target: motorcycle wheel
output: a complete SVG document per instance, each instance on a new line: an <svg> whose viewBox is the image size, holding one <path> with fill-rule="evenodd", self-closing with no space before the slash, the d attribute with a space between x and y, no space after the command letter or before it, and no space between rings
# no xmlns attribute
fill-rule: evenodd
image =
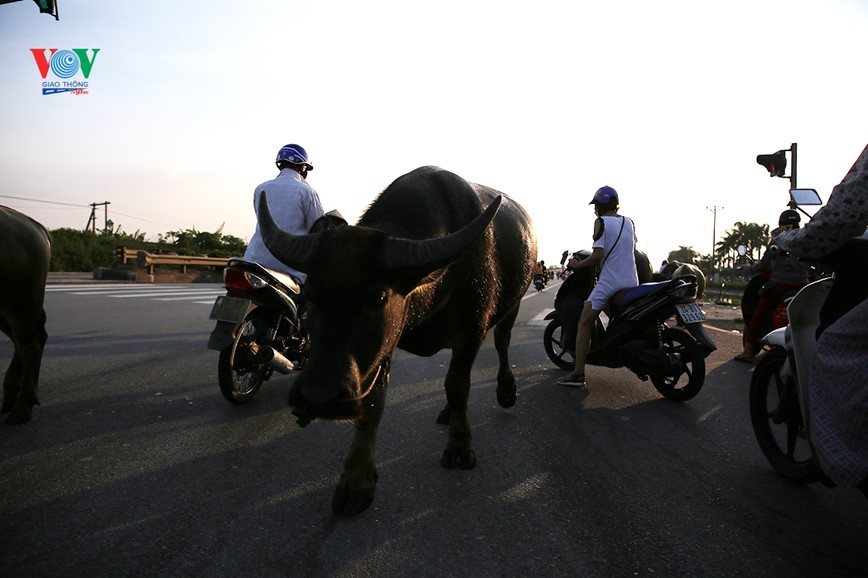
<svg viewBox="0 0 868 578"><path fill-rule="evenodd" d="M777 347L766 352L757 363L751 381L749 403L751 420L757 442L766 458L777 472L792 481L803 484L818 482L822 477L822 473L814 459L806 437L799 403L792 378L781 375L786 359L786 352L781 348Z"/></svg>
<svg viewBox="0 0 868 578"><path fill-rule="evenodd" d="M574 351L564 349L562 345L564 334L563 328L559 319L555 318L550 321L544 332L544 348L549 358L560 368L566 370L573 370L575 365Z"/></svg>
<svg viewBox="0 0 868 578"><path fill-rule="evenodd" d="M705 375L705 365L704 356L699 346L691 335L685 331L674 328L666 328L662 335L662 347L664 352L668 354L679 354L683 365L682 372L677 376L673 377L669 376L651 375L650 379L658 392L668 399L675 401L686 401L697 395L703 386ZM685 381L681 380L686 377Z"/></svg>
<svg viewBox="0 0 868 578"><path fill-rule="evenodd" d="M240 404L250 401L255 396L263 382L269 377L272 370L268 367L256 361L255 356L257 341L257 335L254 319L256 312L255 310L248 314L237 333L233 345L221 351L218 360L218 380L221 392L228 401L234 404Z"/></svg>

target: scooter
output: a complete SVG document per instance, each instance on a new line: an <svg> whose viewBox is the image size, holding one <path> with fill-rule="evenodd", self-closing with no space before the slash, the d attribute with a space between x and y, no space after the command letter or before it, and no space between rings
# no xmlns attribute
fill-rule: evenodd
<svg viewBox="0 0 868 578"><path fill-rule="evenodd" d="M614 298L610 304L611 319L607 327L597 318L587 359L588 364L615 368L626 367L644 381L650 379L655 388L666 398L676 401L686 401L698 394L703 385L705 377L705 357L717 348L703 328L704 314L695 302L697 283L695 276L687 276L667 281L643 284L627 290ZM544 347L550 359L561 369L573 369L574 363L576 317L569 312L590 294L590 287L584 287L582 298L568 300L559 294L555 302L555 310L545 317L550 321L544 332ZM669 327L665 322L674 316L681 327ZM592 286L592 281L576 278L576 287L583 285Z"/></svg>
<svg viewBox="0 0 868 578"><path fill-rule="evenodd" d="M248 260L233 257L224 271L224 285L228 294L217 297L209 317L217 322L208 342L208 348L221 352L218 361L218 382L223 396L233 404L245 403L255 396L263 382L268 380L275 371L283 375L301 369L308 355L309 342L297 304L300 291L299 286L292 277Z"/></svg>
<svg viewBox="0 0 868 578"><path fill-rule="evenodd" d="M792 481L803 484L820 481L829 486L834 485L822 471L816 459L812 443L811 408L807 400L813 357L816 352L818 332L835 321L823 310L828 303L837 307L839 316L866 297L868 290L865 281L865 257L868 253L868 235L850 241L834 253L819 261L820 269L835 271L835 279L824 278L807 285L799 291L788 307L789 324L784 328L776 329L765 336L762 341L764 348L752 375L749 398L751 421L757 442L768 461L777 472ZM845 283L850 287L857 287L851 302L843 305L827 298L836 283Z"/></svg>
<svg viewBox="0 0 868 578"><path fill-rule="evenodd" d="M310 341L304 325L304 313L300 298L301 287L291 276L245 259L231 258L224 270L224 285L228 294L216 298L209 317L217 322L209 338L208 348L221 352L218 361L218 381L222 395L232 404L247 403L255 396L263 382L267 381L275 371L283 375L302 369L309 353ZM333 210L320 217L311 227L310 232L321 232L327 229L347 225L339 211Z"/></svg>
<svg viewBox="0 0 868 578"><path fill-rule="evenodd" d="M546 285L546 281L543 275L538 274L533 277L533 285L537 291L542 291Z"/></svg>
<svg viewBox="0 0 868 578"><path fill-rule="evenodd" d="M745 327L750 325L755 311L769 282L769 269L752 277L747 284L741 299L741 309ZM787 307L800 289L792 289L784 292L777 296L776 302L763 321L759 334L765 334L775 329L785 327L788 323L788 316ZM747 256L745 245L738 245L737 252L743 257ZM761 349L761 344L755 344L753 354L758 354Z"/></svg>

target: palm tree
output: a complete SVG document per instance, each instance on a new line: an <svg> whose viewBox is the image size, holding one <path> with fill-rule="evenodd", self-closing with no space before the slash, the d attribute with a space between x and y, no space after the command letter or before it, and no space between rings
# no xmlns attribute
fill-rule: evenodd
<svg viewBox="0 0 868 578"><path fill-rule="evenodd" d="M760 258L770 239L769 234L769 226L765 224L736 222L733 228L727 231L722 240L718 242L716 254L720 256L718 260L723 260L723 255L727 255L732 263L737 257L737 249L739 245L745 245L748 255L755 259Z"/></svg>

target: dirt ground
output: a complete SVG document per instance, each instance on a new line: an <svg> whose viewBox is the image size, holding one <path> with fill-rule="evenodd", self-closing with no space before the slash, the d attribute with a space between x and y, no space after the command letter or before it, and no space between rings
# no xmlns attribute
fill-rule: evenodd
<svg viewBox="0 0 868 578"><path fill-rule="evenodd" d="M706 316L706 324L714 326L723 329L737 331L743 331L744 327L742 313L740 307L726 304L721 304L708 300L702 300L698 303Z"/></svg>

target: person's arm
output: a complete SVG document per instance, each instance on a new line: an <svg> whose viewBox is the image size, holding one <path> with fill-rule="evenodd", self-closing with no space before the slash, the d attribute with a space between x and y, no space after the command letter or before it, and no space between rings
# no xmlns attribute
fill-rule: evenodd
<svg viewBox="0 0 868 578"><path fill-rule="evenodd" d="M868 147L867 145L844 179L833 190L828 201L803 228L789 231L772 231L772 241L782 248L800 257L817 258L830 253L852 238L863 234L868 224Z"/></svg>
<svg viewBox="0 0 868 578"><path fill-rule="evenodd" d="M757 274L772 266L773 257L780 251L773 247L769 247L765 252L761 260L756 262L748 268L747 272L751 274Z"/></svg>
<svg viewBox="0 0 868 578"><path fill-rule="evenodd" d="M309 230L318 219L324 215L324 211L317 193L314 189L310 188L308 196L305 203L305 227Z"/></svg>
<svg viewBox="0 0 868 578"><path fill-rule="evenodd" d="M595 266L602 261L604 253L604 249L599 247L593 249L590 256L580 261L573 258L568 263L569 267L574 270Z"/></svg>

